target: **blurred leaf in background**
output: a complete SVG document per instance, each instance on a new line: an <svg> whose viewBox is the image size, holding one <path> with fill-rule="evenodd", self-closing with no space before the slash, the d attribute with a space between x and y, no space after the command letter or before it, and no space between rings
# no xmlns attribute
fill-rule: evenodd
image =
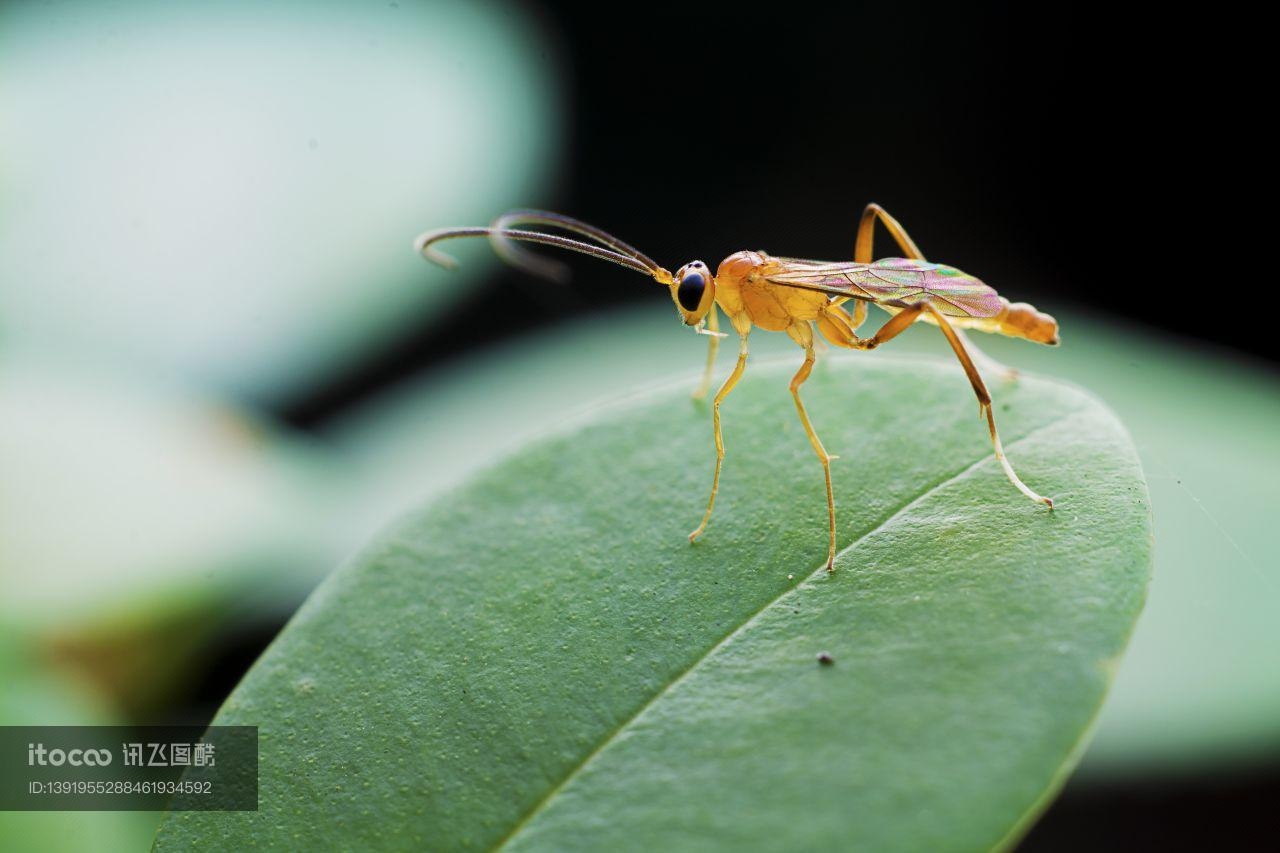
<svg viewBox="0 0 1280 853"><path fill-rule="evenodd" d="M6 3L0 6L0 466L0 621L20 639L13 654L47 679L73 679L115 714L162 714L225 627L257 620L274 627L356 542L344 501L344 464L329 448L274 425L266 411L313 393L473 287L483 262L451 278L430 279L410 247L415 233L443 222L471 222L534 197L553 177L560 121L555 71L537 23L513 4L139 2Z"/></svg>
<svg viewBox="0 0 1280 853"><path fill-rule="evenodd" d="M211 596L233 584L233 567L306 565L331 552L321 523L334 496L333 460L317 448L272 431L241 410L188 390L153 387L109 372L59 368L46 358L34 363L13 355L0 362L0 575L6 593L0 601L0 613L12 624L68 627L99 613L140 608L186 595ZM268 589L281 580L274 572L263 572L256 585Z"/></svg>
<svg viewBox="0 0 1280 853"><path fill-rule="evenodd" d="M460 277L428 281L408 245L416 232L445 223L479 221L536 196L556 158L558 102L539 27L512 5L444 3L27 3L0 5L0 134L0 333L58 352L74 350L92 362L115 361L137 371L189 379L214 389L274 402L305 391L464 290L481 265Z"/></svg>
<svg viewBox="0 0 1280 853"><path fill-rule="evenodd" d="M159 386L106 370L0 350L0 597L0 620L58 649L57 659L91 675L102 690L133 708L147 708L179 687L183 661L204 639L217 621L288 610L350 545L331 521L338 505L339 467L321 447L271 428L242 409L191 390Z"/></svg>
<svg viewBox="0 0 1280 853"><path fill-rule="evenodd" d="M29 648L22 636L0 622L0 725L57 725L112 724L118 722L93 691L54 675L40 663L38 650ZM146 850L160 816L150 812L22 812L0 811L0 850L80 853L91 850L115 851Z"/></svg>

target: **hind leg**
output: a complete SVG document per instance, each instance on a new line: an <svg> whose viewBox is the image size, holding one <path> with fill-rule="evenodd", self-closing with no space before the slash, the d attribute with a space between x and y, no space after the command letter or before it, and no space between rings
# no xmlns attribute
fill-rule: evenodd
<svg viewBox="0 0 1280 853"><path fill-rule="evenodd" d="M872 203L865 208L858 226L853 260L858 263L871 263L874 258L873 248L874 244L875 225L878 220L886 229L907 259L925 260L924 255L900 223L878 204ZM1007 380L1015 379L1018 375L1017 371L986 355L960 328L951 327L954 333L968 352L972 360L983 366L988 372L997 373Z"/></svg>
<svg viewBox="0 0 1280 853"><path fill-rule="evenodd" d="M1006 476L1015 487L1031 500L1044 504L1053 509L1053 499L1038 494L1025 485L1015 472L1004 452L993 414L992 399L979 371L947 317L928 302L918 302L896 314L870 338L863 339L855 338L854 347L861 349L873 349L897 336L926 312L935 320L947 339L965 371L980 405L980 416L985 416L995 454Z"/></svg>

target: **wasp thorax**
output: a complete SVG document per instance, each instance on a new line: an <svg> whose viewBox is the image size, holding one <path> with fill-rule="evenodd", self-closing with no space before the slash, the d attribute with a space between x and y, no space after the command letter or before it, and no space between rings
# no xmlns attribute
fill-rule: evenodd
<svg viewBox="0 0 1280 853"><path fill-rule="evenodd" d="M756 269L764 264L765 260L761 253L750 251L741 251L729 256L722 261L717 271L717 277L723 279L729 279L735 282L739 282L748 278Z"/></svg>
<svg viewBox="0 0 1280 853"><path fill-rule="evenodd" d="M700 261L695 261L685 265L678 270L670 284L672 296L685 324L692 326L702 321L711 307L714 300L714 278L706 264Z"/></svg>

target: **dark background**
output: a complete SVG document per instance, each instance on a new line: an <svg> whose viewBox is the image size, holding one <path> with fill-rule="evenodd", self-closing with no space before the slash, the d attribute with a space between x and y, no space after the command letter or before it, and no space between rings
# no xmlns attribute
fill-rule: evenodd
<svg viewBox="0 0 1280 853"><path fill-rule="evenodd" d="M627 8L596 3L564 2L531 7L563 72L569 96L567 138L554 194L527 204L562 211L610 230L672 268L697 257L712 265L740 248L831 260L851 256L856 219L867 201L879 201L905 225L928 256L971 271L1015 301L1031 301L1046 311L1091 308L1275 361L1277 344L1263 326L1234 321L1231 313L1266 311L1265 303L1241 304L1260 292L1236 283L1249 258L1266 252L1262 217L1239 200L1261 184L1262 114L1249 98L1248 21L1166 13L1158 18L1132 18L1117 6L835 4L750 13L746 4ZM284 412L287 421L307 428L402 376L435 367L496 340L584 312L659 295L629 271L598 269L551 297L511 270L497 276L441 318L388 345L381 355ZM877 254L894 253L880 232ZM576 269L599 262L573 258Z"/></svg>
<svg viewBox="0 0 1280 853"><path fill-rule="evenodd" d="M1251 193L1262 186L1263 118L1251 97L1247 20L1218 21L1203 7L1187 18L1170 5L1159 18L1131 18L1118 6L836 4L829 8L785 4L774 13L748 12L749 4L628 10L607 4L566 2L533 9L562 65L569 93L567 138L555 193L527 204L559 210L610 230L672 268L697 257L713 265L739 248L832 259L851 256L857 215L873 199L899 217L928 255L974 273L1014 300L1028 300L1048 311L1088 309L1220 345L1275 365L1277 344L1263 323L1238 320L1270 312L1264 291L1245 286L1252 259L1270 249ZM1075 780L1025 841L1024 850L1256 848L1269 831L1262 819L1280 796L1280 772L1262 768L1227 777L1141 775L1104 783ZM644 299L667 299L629 271L598 269L548 298L546 288L529 287L513 270L500 273L443 317L388 345L379 356L282 413L293 425L308 428L406 375L434 369L500 339L594 310ZM570 257L577 270L598 262ZM223 696L235 680L209 690Z"/></svg>

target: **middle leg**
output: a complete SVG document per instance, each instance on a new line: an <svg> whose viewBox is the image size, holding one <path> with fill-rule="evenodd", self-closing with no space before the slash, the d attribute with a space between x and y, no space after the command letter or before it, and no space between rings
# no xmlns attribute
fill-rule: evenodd
<svg viewBox="0 0 1280 853"><path fill-rule="evenodd" d="M827 453L809 418L799 392L801 386L810 376L815 360L813 330L807 322L796 322L787 331L789 336L805 349L805 361L791 380L790 388L799 416L808 438L823 467L828 511L829 541L828 557L826 567L828 572L833 572L834 560L836 548L836 520L830 462L836 458Z"/></svg>
<svg viewBox="0 0 1280 853"><path fill-rule="evenodd" d="M713 301L706 319L706 328L698 331L709 336L708 354L702 378L692 397L698 400L703 399L709 391L719 346L720 338L724 336L719 332L718 313L717 307Z"/></svg>
<svg viewBox="0 0 1280 853"><path fill-rule="evenodd" d="M878 220L886 229L906 258L925 261L924 255L901 224L881 206L872 202L865 208L858 225L855 245L854 258L856 263L870 264L874 259L875 224ZM967 351L970 359L980 364L989 371L998 373L1007 380L1016 379L1018 371L1003 364L985 353L960 329L953 326L951 331Z"/></svg>

